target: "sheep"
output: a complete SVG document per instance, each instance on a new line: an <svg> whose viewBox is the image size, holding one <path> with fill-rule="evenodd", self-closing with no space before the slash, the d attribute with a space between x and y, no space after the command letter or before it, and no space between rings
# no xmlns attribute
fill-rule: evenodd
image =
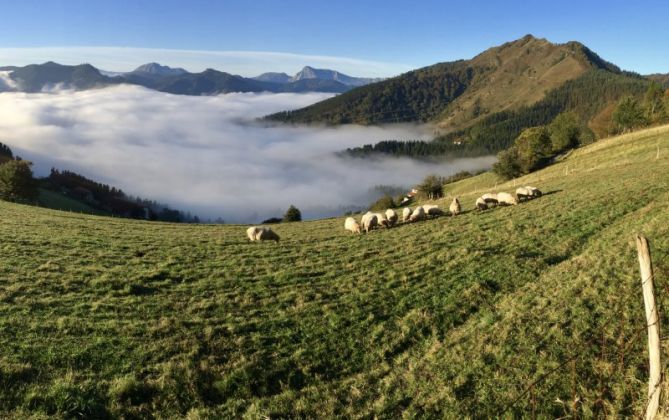
<svg viewBox="0 0 669 420"><path fill-rule="evenodd" d="M362 218L361 223L362 221L362 226L366 233L367 233L375 227L376 227L378 223L377 216L371 212L367 212Z"/></svg>
<svg viewBox="0 0 669 420"><path fill-rule="evenodd" d="M410 220L409 219L412 213L412 211L410 207L406 207L403 209L402 216L402 222L406 222Z"/></svg>
<svg viewBox="0 0 669 420"><path fill-rule="evenodd" d="M394 226L397 222L398 220L398 216L396 212L392 209L387 209L385 213L387 219L390 227Z"/></svg>
<svg viewBox="0 0 669 420"><path fill-rule="evenodd" d="M503 192L497 194L497 196L498 204L503 205L514 205L518 204L518 199L513 195L509 193Z"/></svg>
<svg viewBox="0 0 669 420"><path fill-rule="evenodd" d="M528 200L532 198L533 194L531 190L530 190L526 187L521 187L517 188L515 193L517 198L519 202L524 200Z"/></svg>
<svg viewBox="0 0 669 420"><path fill-rule="evenodd" d="M390 224L385 214L386 213L374 213L377 219L377 222L378 226L384 227L388 228Z"/></svg>
<svg viewBox="0 0 669 420"><path fill-rule="evenodd" d="M261 228L254 226L250 227L246 230L246 232L247 236L250 241L254 241L256 240L256 236L259 232L261 229Z"/></svg>
<svg viewBox="0 0 669 420"><path fill-rule="evenodd" d="M422 206L424 212L426 216L438 216L443 215L443 211L436 205L432 204L426 204Z"/></svg>
<svg viewBox="0 0 669 420"><path fill-rule="evenodd" d="M459 214L461 210L461 206L459 201L457 197L455 197L451 203L449 207L449 210L452 216L458 215Z"/></svg>
<svg viewBox="0 0 669 420"><path fill-rule="evenodd" d="M248 228L246 232L249 239L251 241L273 240L278 243L280 238L271 228L265 227L258 227L254 226L249 228Z"/></svg>
<svg viewBox="0 0 669 420"><path fill-rule="evenodd" d="M476 208L479 210L485 210L489 207L488 206L486 202L483 198L484 197L479 197L476 201Z"/></svg>
<svg viewBox="0 0 669 420"><path fill-rule="evenodd" d="M353 217L347 217L345 220L344 229L358 234L362 233L361 232L361 227Z"/></svg>
<svg viewBox="0 0 669 420"><path fill-rule="evenodd" d="M416 222L414 221L424 220L426 216L423 207L419 206L412 213L409 219L410 222Z"/></svg>
<svg viewBox="0 0 669 420"><path fill-rule="evenodd" d="M525 188L529 190L531 192L531 196L534 198L543 196L542 195L542 193L538 188L530 186L526 186Z"/></svg>
<svg viewBox="0 0 669 420"><path fill-rule="evenodd" d="M485 193L487 194L483 194L480 198L488 205L492 204L493 205L497 205L499 200L496 193Z"/></svg>

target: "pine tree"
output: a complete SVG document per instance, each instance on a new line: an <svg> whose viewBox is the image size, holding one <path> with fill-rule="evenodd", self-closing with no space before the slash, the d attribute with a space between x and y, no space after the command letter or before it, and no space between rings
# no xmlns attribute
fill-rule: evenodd
<svg viewBox="0 0 669 420"><path fill-rule="evenodd" d="M301 221L302 219L301 213L299 209L298 209L293 205L291 205L288 209L284 215L283 220L285 222L294 222Z"/></svg>

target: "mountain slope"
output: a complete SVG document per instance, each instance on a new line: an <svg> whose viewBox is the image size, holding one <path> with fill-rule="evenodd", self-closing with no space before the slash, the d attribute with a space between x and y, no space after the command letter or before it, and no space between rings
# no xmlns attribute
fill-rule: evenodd
<svg viewBox="0 0 669 420"><path fill-rule="evenodd" d="M394 78L353 90L345 94L300 110L272 115L267 118L281 121L302 123L321 122L336 124L347 123L367 124L408 121L435 122L443 129L449 130L465 128L484 116L491 113L515 109L535 103L544 97L546 92L580 76L589 70L602 69L618 74L620 70L577 42L555 44L528 35L520 39L488 50L471 59L439 64L412 71Z"/></svg>
<svg viewBox="0 0 669 420"><path fill-rule="evenodd" d="M336 81L345 85L356 87L365 85L383 80L379 78L362 78L349 76L334 70L324 69L317 69L306 65L301 71L291 78L292 82L308 79L315 79Z"/></svg>
<svg viewBox="0 0 669 420"><path fill-rule="evenodd" d="M342 218L277 225L281 243L247 243L244 226L182 226L86 216L0 202L0 235L4 240L0 261L0 349L3 385L0 389L0 417L175 418L338 417L419 418L559 418L641 418L647 393L646 327L633 234L643 231L651 241L661 325L669 323L667 284L669 268L669 127L604 140L573 152L564 161L515 181L540 187L545 196L519 205L473 212L474 201L483 191L514 191L514 183L502 183L489 172L448 186L448 193L461 197L464 214L374 231L361 236L346 234ZM436 203L446 208L450 197Z"/></svg>

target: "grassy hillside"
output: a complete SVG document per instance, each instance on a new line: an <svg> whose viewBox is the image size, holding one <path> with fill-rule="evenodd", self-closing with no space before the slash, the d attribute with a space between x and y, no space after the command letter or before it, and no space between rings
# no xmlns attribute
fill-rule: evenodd
<svg viewBox="0 0 669 420"><path fill-rule="evenodd" d="M281 243L246 243L243 226L173 225L79 215L0 202L0 408L0 416L23 417L29 415L159 417L188 416L192 418L284 416L325 417L514 417L527 416L632 417L643 411L647 384L645 324L633 233L643 232L651 239L662 324L669 322L669 126L601 141L573 152L564 161L514 182L536 185L547 194L522 205L481 212L472 211L474 199L484 191L513 189L513 182L501 184L489 173L450 185L448 191L461 197L466 213L354 237L343 232L343 218L277 225Z"/></svg>

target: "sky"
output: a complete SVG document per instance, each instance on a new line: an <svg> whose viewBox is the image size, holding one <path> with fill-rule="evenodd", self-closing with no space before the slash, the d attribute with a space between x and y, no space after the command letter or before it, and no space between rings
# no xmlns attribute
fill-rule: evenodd
<svg viewBox="0 0 669 420"><path fill-rule="evenodd" d="M438 62L471 57L492 46L519 38L529 33L553 42L580 41L606 59L625 69L642 73L669 72L669 27L666 23L669 7L668 1L498 1L449 1L341 0L337 1L251 0L243 1L149 0L0 0L0 65L22 65L50 60L71 64L87 62L110 71L126 71L148 61L156 61L198 72L209 67L250 77L265 71L297 72L304 65L333 68L357 76L385 77Z"/></svg>

